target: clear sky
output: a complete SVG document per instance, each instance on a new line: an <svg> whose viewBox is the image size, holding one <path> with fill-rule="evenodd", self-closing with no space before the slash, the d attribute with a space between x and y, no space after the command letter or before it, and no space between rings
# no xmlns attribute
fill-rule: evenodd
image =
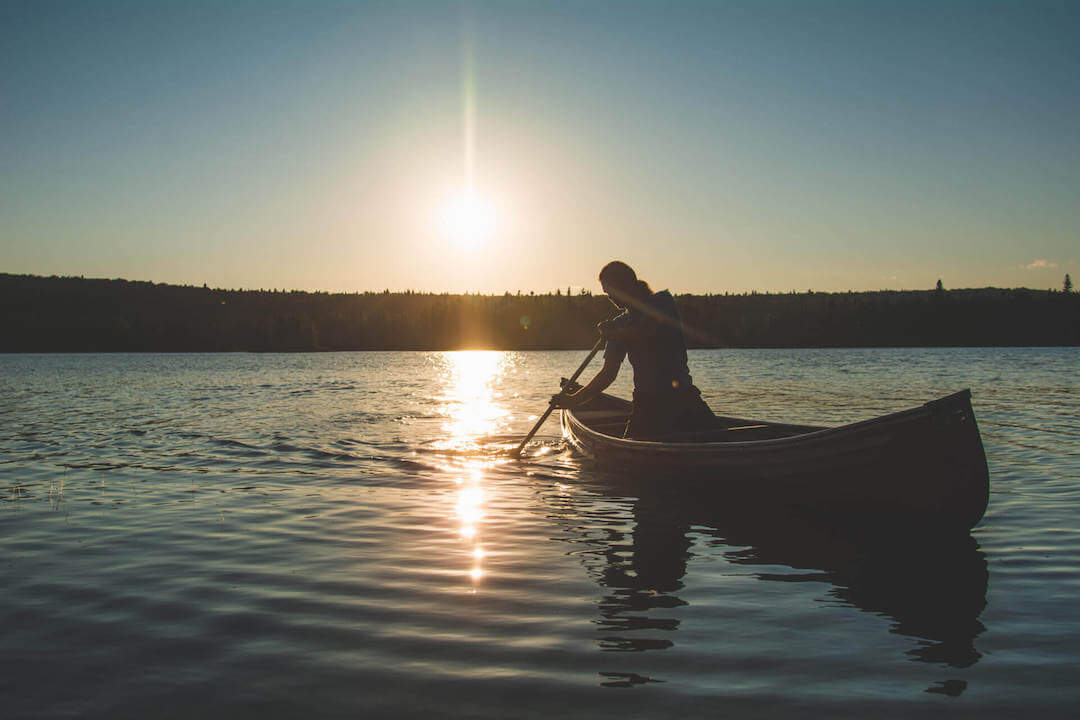
<svg viewBox="0 0 1080 720"><path fill-rule="evenodd" d="M597 289L596 273L607 259L624 258L655 286L683 292L879 289L987 286L1059 287L1080 265L1080 2L871 2L413 2L62 2L0 2L0 271L135 279L226 287L341 290L542 291L569 286ZM455 201L472 187L471 205Z"/></svg>

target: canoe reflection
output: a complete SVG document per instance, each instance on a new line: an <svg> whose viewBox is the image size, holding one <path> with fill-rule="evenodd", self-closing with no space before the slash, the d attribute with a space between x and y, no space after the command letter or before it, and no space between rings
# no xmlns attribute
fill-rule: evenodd
<svg viewBox="0 0 1080 720"><path fill-rule="evenodd" d="M973 665L981 658L974 641L986 629L978 619L986 604L988 573L985 557L970 534L923 538L918 527L901 535L816 525L793 517L782 517L743 506L726 511L710 509L723 506L722 502L671 490L653 481L628 488L625 482L607 482L602 474L585 479L585 489L632 503L632 530L628 533L609 527L602 542L603 566L593 569L597 580L607 591L598 606L602 649L613 651L644 651L673 647L680 622L670 610L687 604L680 596L691 555L691 533L716 537L727 561L740 566L782 566L807 572L792 574L763 570L753 577L772 582L827 582L832 586L826 594L838 604L889 617L893 621L892 632L918 640L907 654L912 660L963 668ZM639 630L659 631L642 638Z"/></svg>

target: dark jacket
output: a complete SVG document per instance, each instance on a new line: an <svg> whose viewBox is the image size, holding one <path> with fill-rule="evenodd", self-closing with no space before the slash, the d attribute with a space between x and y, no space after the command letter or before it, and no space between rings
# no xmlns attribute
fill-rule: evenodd
<svg viewBox="0 0 1080 720"><path fill-rule="evenodd" d="M605 352L605 362L621 363L627 357L634 369L634 409L628 423L626 436L638 439L712 427L715 418L700 396L699 390L694 386L688 369L686 348L681 319L673 297L665 290L651 294L644 302L635 304L614 322L614 338L608 341Z"/></svg>

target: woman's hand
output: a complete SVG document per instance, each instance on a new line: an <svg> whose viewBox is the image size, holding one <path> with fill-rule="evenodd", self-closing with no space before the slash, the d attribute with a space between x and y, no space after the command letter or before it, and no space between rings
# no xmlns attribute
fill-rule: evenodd
<svg viewBox="0 0 1080 720"><path fill-rule="evenodd" d="M550 404L557 409L572 409L578 406L580 403L575 400L572 395L567 395L564 393L559 393L551 396Z"/></svg>
<svg viewBox="0 0 1080 720"><path fill-rule="evenodd" d="M629 313L624 312L614 318L601 321L596 326L599 333L605 340L613 340L618 339L621 335L629 326L630 322Z"/></svg>

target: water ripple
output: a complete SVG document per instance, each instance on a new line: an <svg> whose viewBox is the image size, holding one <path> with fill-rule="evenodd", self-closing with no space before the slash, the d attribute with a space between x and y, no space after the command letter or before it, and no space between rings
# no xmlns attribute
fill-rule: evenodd
<svg viewBox="0 0 1080 720"><path fill-rule="evenodd" d="M992 473L991 504L981 525L964 538L926 538L919 527L895 538L859 537L730 505L724 498L685 497L676 478L633 484L564 453L552 421L520 463L506 457L546 404L553 382L580 362L578 353L347 353L319 355L0 356L0 577L5 627L0 687L10 717L276 716L461 716L704 717L857 717L1069 715L1076 704L1080 538L1074 521L1080 506L1080 353L1067 349L752 350L691 352L694 379L717 412L818 424L866 419L970 386ZM627 395L629 372L615 386Z"/></svg>

